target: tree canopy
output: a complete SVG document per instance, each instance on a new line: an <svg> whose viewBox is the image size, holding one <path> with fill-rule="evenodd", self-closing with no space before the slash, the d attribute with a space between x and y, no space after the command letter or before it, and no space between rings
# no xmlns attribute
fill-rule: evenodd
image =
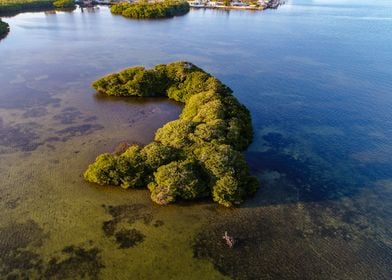
<svg viewBox="0 0 392 280"><path fill-rule="evenodd" d="M75 1L73 0L57 0L53 2L54 7L57 8L73 8L75 5Z"/></svg>
<svg viewBox="0 0 392 280"><path fill-rule="evenodd" d="M75 7L75 0L0 0L0 15L13 15L22 12L37 11L54 9L59 8L71 8Z"/></svg>
<svg viewBox="0 0 392 280"><path fill-rule="evenodd" d="M104 77L94 82L93 87L100 93L115 96L165 96L185 104L184 108L178 120L171 121L158 129L153 142L143 147L133 145L121 154L105 154L98 156L95 162L90 165L84 175L85 180L103 185L112 185L135 188L148 186L153 201L159 204L169 204L179 199L190 200L209 196L218 203L228 207L241 202L256 191L258 184L257 179L251 176L246 162L241 152L252 142L252 126L249 111L232 94L232 90L223 84L217 79L189 62L176 62L165 65L158 65L151 69L140 67L134 67Z"/></svg>
<svg viewBox="0 0 392 280"><path fill-rule="evenodd" d="M147 19L168 18L176 16L180 16L185 14L189 12L190 7L187 1L181 0L166 0L162 1L152 2L147 2L141 1L134 3L121 3L115 4L111 6L111 12L114 14L118 14L128 18L143 19Z"/></svg>

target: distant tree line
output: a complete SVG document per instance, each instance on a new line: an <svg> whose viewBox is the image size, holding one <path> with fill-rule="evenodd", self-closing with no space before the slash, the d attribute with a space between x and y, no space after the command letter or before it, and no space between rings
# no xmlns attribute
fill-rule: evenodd
<svg viewBox="0 0 392 280"><path fill-rule="evenodd" d="M88 168L84 174L85 180L99 184L119 186L125 188L141 188L147 186L151 193L151 199L158 204L165 205L180 199L191 200L208 197L220 204L228 207L241 202L248 196L254 193L258 187L257 179L251 176L246 162L241 152L251 143L253 134L250 113L232 94L231 90L217 79L189 62L177 62L165 65L158 65L151 69L140 67L134 67L104 77L94 82L93 86L98 92L112 96L134 96L139 97L166 96L185 105L179 119L169 122L157 131L153 142L143 147L136 144L116 154L101 154Z"/></svg>
<svg viewBox="0 0 392 280"><path fill-rule="evenodd" d="M185 14L189 12L190 8L189 4L185 1L181 0L166 0L161 2L156 2L150 3L145 1L141 1L136 3L121 3L113 5L112 4L111 11L114 14L118 14L128 18L143 19L147 19L168 18L176 16L180 16Z"/></svg>
<svg viewBox="0 0 392 280"><path fill-rule="evenodd" d="M23 12L37 11L54 9L59 8L75 8L75 0L0 0L0 15L14 15Z"/></svg>

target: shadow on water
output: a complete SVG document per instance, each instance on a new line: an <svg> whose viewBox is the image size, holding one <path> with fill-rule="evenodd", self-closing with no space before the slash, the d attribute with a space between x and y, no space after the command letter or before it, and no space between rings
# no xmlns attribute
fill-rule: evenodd
<svg viewBox="0 0 392 280"><path fill-rule="evenodd" d="M181 106L181 103L169 99L165 97L127 97L113 96L109 96L99 93L97 93L93 95L95 101L100 102L105 102L107 106L111 106L107 103L125 103L135 105L142 105L153 104L153 103L157 104L161 103L166 102L169 104L174 105Z"/></svg>

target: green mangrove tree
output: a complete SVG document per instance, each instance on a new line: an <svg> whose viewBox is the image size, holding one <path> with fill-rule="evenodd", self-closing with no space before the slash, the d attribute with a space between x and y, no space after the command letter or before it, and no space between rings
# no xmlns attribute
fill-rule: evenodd
<svg viewBox="0 0 392 280"><path fill-rule="evenodd" d="M256 191L258 184L257 178L251 176L246 162L241 152L246 149L252 140L252 126L249 111L232 94L232 90L223 84L217 79L189 62L177 62L165 65L158 65L151 69L140 67L134 67L104 77L94 82L93 86L98 92L113 96L134 96L138 97L165 96L185 104L184 108L178 119L166 124L156 132L153 142L143 147L134 144L122 153L114 154L101 154L85 171L84 178L88 181L103 185L113 185L125 188L138 188L147 186L151 193L152 200L157 203L163 205L173 202L178 199L187 200L210 197L218 203L228 207L241 202Z"/></svg>
<svg viewBox="0 0 392 280"><path fill-rule="evenodd" d="M189 12L190 8L188 2L181 0L163 0L165 1L149 2L145 1L141 1L134 3L121 3L115 4L111 6L111 12L114 14L118 14L128 18L143 19L147 19L168 18L176 16L180 16L185 14Z"/></svg>

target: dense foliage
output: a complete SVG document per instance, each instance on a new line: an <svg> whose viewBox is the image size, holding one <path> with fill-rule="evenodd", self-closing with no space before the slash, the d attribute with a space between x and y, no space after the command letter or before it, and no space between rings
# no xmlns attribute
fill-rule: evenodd
<svg viewBox="0 0 392 280"><path fill-rule="evenodd" d="M59 8L73 8L75 5L75 1L73 0L57 0L53 2L54 7Z"/></svg>
<svg viewBox="0 0 392 280"><path fill-rule="evenodd" d="M118 14L128 18L145 19L164 18L168 18L176 16L180 16L185 14L189 12L190 6L186 1L180 0L164 0L166 1L152 2L153 3L141 1L134 3L121 3L113 5L112 4L111 11L114 14Z"/></svg>
<svg viewBox="0 0 392 280"><path fill-rule="evenodd" d="M186 104L178 120L171 121L158 130L152 143L144 147L133 145L121 154L105 154L98 156L95 162L89 166L84 175L86 180L103 185L117 185L125 188L149 186L152 200L159 204L167 204L179 199L189 200L205 197L212 197L214 201L226 206L231 206L235 203L240 203L247 196L255 192L258 185L257 179L249 175L249 171L245 160L240 151L246 149L252 140L252 130L250 114L246 108L232 95L232 91L218 80L189 62L177 62L165 65L158 65L151 69L140 67L134 67L104 77L94 82L93 86L98 92L115 96L165 96Z"/></svg>
<svg viewBox="0 0 392 280"><path fill-rule="evenodd" d="M9 25L5 22L3 22L0 18L0 39L5 37L9 32Z"/></svg>
<svg viewBox="0 0 392 280"><path fill-rule="evenodd" d="M0 14L6 15L11 14L16 14L21 12L30 11L35 11L52 9L59 8L71 8L75 6L75 0L56 0L58 1L52 0L0 0Z"/></svg>

